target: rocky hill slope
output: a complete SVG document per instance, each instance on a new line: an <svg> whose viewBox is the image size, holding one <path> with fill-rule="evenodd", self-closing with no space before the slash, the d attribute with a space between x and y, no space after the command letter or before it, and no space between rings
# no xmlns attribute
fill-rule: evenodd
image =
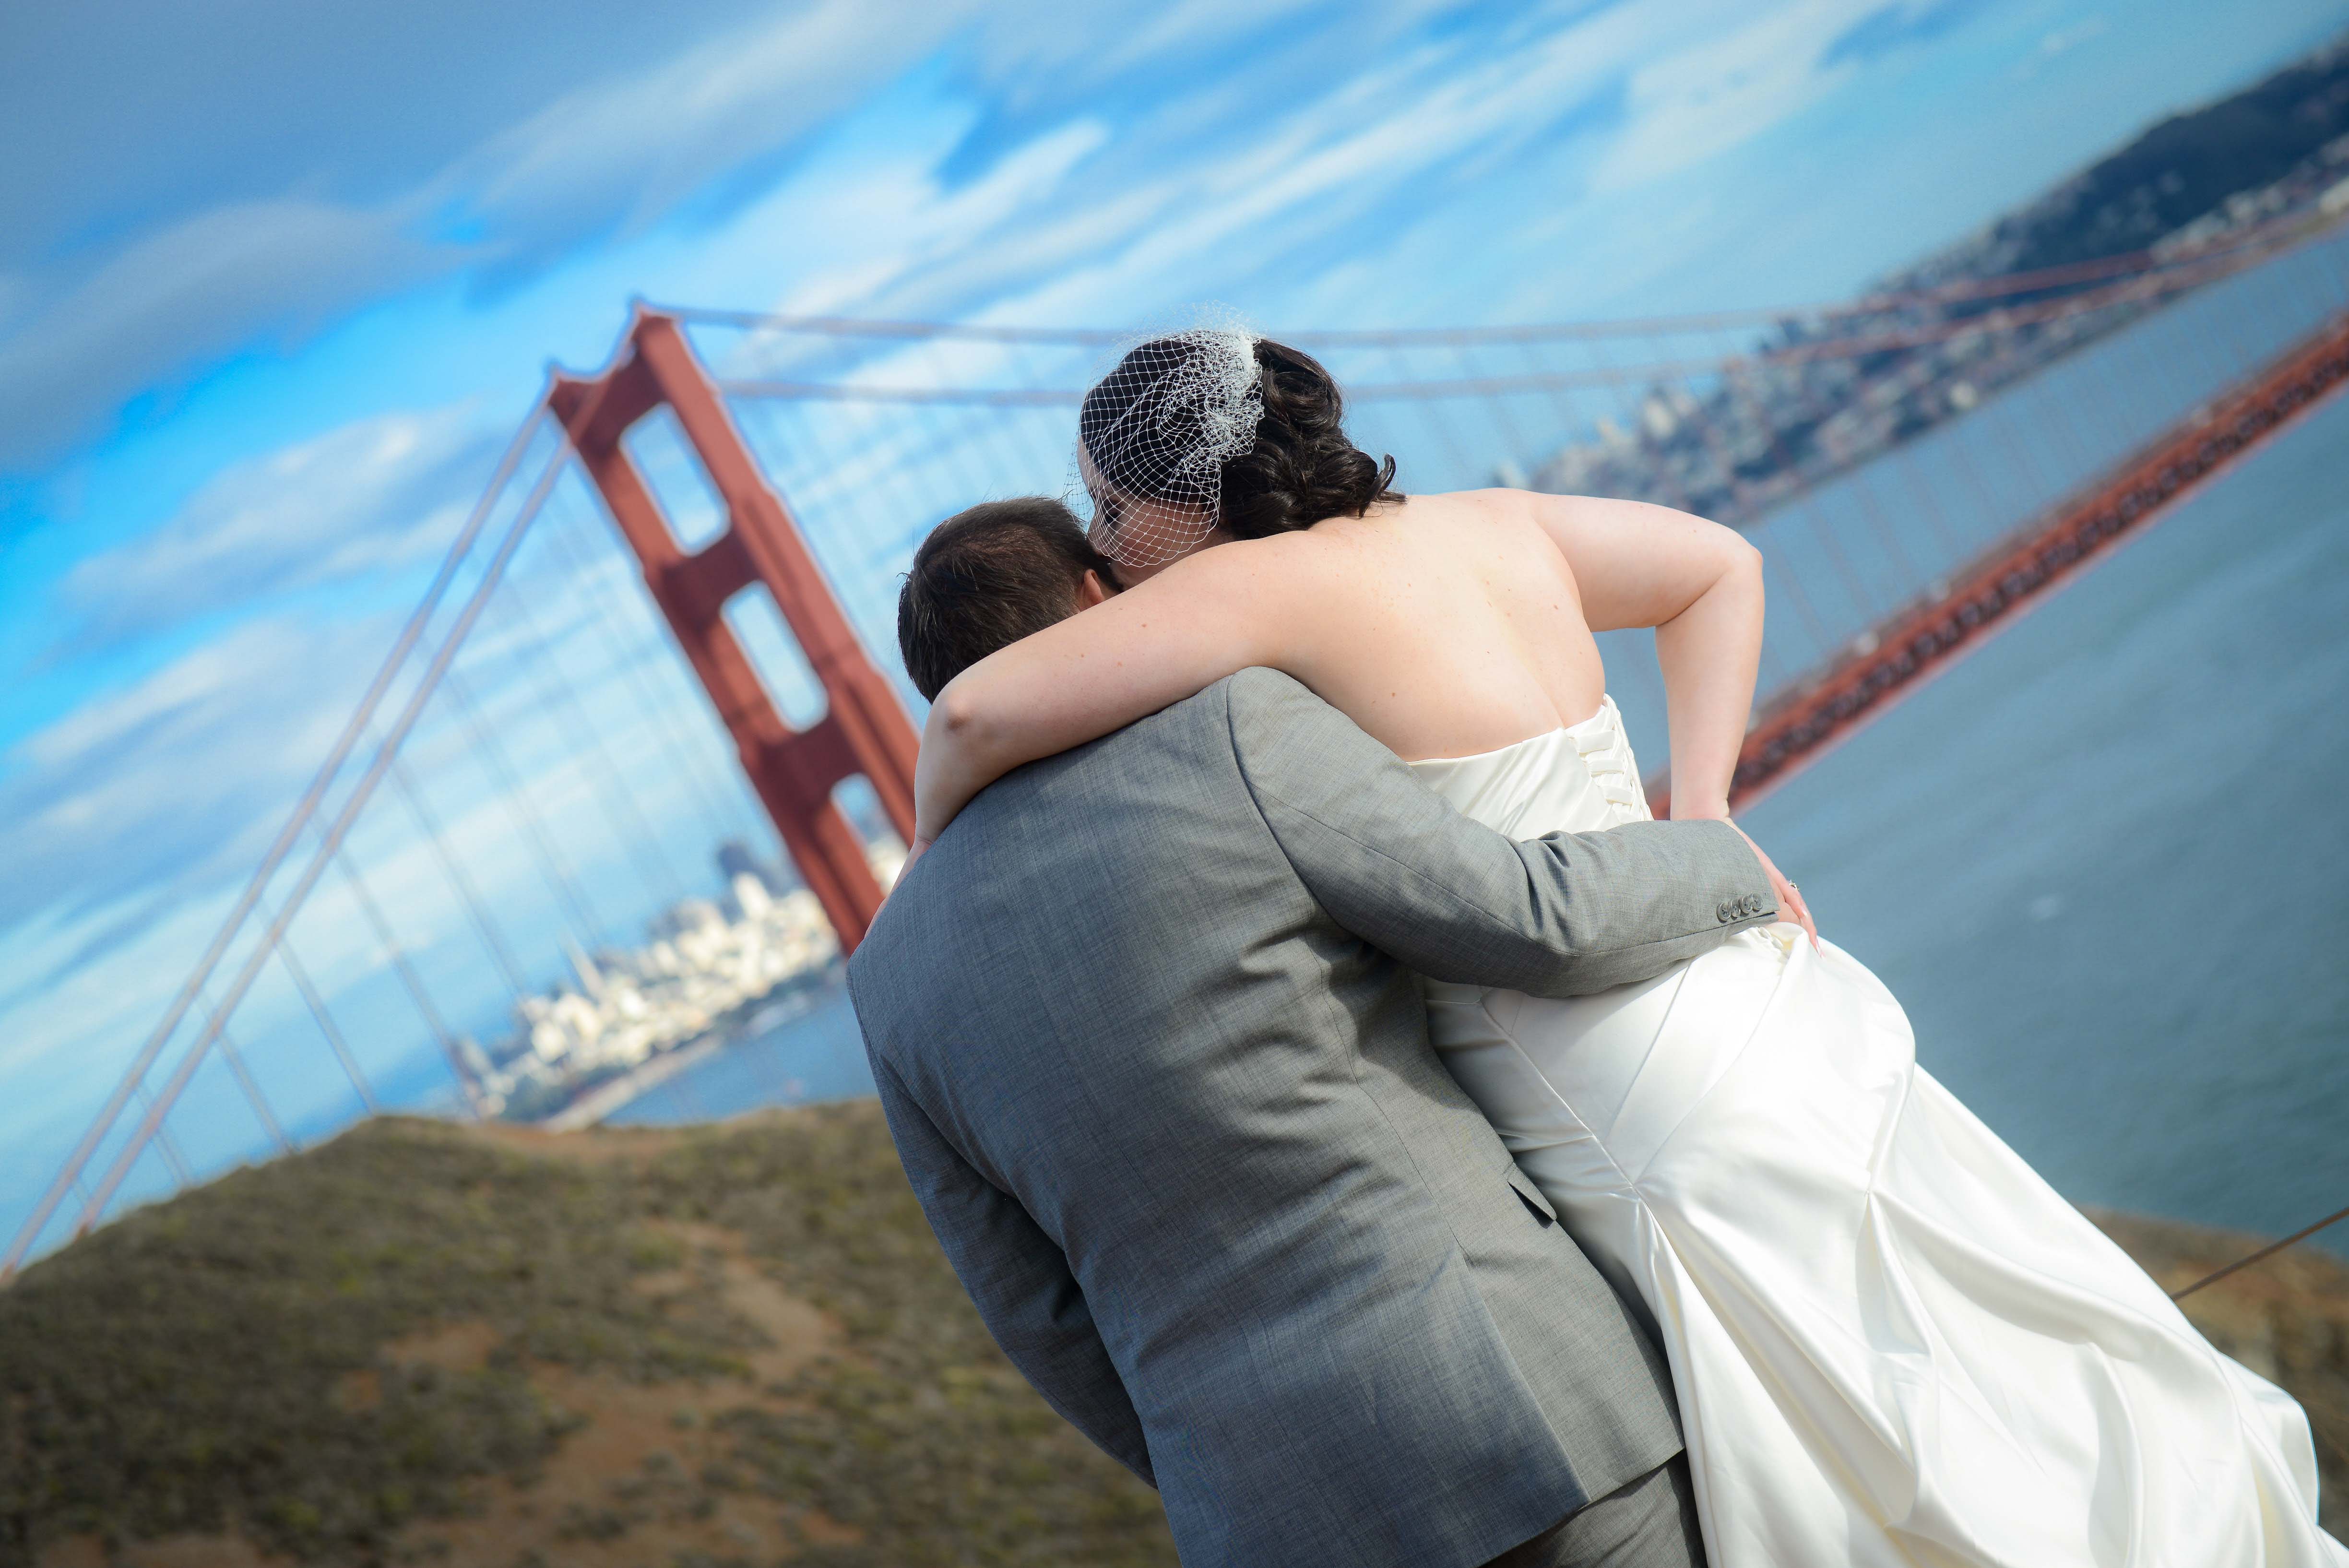
<svg viewBox="0 0 2349 1568"><path fill-rule="evenodd" d="M930 1238L870 1103L794 1111L707 1129L546 1135L390 1119L139 1212L39 1263L0 1296L0 1563L217 1568L267 1563L647 1565L1173 1564L1174 1558L1154 1496L1059 1421L996 1352ZM2196 1315L2230 1348L2297 1392L2316 1417L2332 1487L2349 1485L2349 1269L2300 1254L2196 1297ZM2108 1227L2167 1281L2182 1282L2234 1254L2242 1239L2116 1218Z"/></svg>

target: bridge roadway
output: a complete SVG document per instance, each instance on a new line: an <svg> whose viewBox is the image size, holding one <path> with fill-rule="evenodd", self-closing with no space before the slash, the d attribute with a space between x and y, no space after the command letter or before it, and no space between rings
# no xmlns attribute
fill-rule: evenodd
<svg viewBox="0 0 2349 1568"><path fill-rule="evenodd" d="M1730 797L1733 808L1756 801L1922 681L1972 649L2019 613L2349 384L2349 314L2344 314L2116 465L2106 476L2022 526L1920 599L1856 638L1843 657L1764 701L1742 751ZM1661 772L1647 781L1649 797L1659 816L1669 813L1668 775Z"/></svg>

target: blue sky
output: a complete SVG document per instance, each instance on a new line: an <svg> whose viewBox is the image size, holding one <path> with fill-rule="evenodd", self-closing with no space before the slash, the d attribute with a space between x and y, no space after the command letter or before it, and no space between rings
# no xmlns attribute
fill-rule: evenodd
<svg viewBox="0 0 2349 1568"><path fill-rule="evenodd" d="M736 2L341 7L233 0L204 8L133 0L109 6L12 7L0 25L0 1077L23 1117L72 1116L129 1054L312 768L554 358L583 366L603 356L631 297L799 310L1112 327L1214 299L1268 326L1445 325L1544 320L1829 298L1980 223L2170 110L2227 90L2349 25L2349 0L1817 0L1502 5L1235 3L751 5Z"/></svg>

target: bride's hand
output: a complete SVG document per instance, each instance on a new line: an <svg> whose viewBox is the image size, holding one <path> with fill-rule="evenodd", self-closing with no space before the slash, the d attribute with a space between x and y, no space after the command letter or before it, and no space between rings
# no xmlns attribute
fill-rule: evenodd
<svg viewBox="0 0 2349 1568"><path fill-rule="evenodd" d="M898 869L890 888L884 895L885 903L889 892L893 892L897 886L902 886L906 874L919 858L931 847L933 841L931 837L917 833Z"/></svg>
<svg viewBox="0 0 2349 1568"><path fill-rule="evenodd" d="M1783 875L1768 857L1737 824L1723 817L1744 838L1755 855L1772 885L1778 903L1782 919L1790 919L1802 927L1815 948L1818 948L1818 937L1814 920L1795 885Z"/></svg>
<svg viewBox="0 0 2349 1568"><path fill-rule="evenodd" d="M934 841L930 836L917 833L902 865L898 877L902 879L905 870L909 869L920 857L931 847Z"/></svg>

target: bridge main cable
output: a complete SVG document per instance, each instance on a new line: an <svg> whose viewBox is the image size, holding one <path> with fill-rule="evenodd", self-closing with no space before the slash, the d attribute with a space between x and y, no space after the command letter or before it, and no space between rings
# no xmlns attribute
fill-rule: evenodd
<svg viewBox="0 0 2349 1568"><path fill-rule="evenodd" d="M1325 328L1296 332L1289 339L1300 347L1450 345L1671 336L1744 327L1769 327L1791 318L1826 320L2029 294L2117 278L2128 280L2176 273L2241 270L2306 236L2306 221L2289 217L2262 223L2229 244L2179 256L2161 256L2149 248L2085 262L1808 305L1759 306L1612 320L1462 327ZM828 337L891 339L946 338L968 341L1105 348L1136 340L1133 329L1044 327L789 314L669 304L646 305L688 324Z"/></svg>

